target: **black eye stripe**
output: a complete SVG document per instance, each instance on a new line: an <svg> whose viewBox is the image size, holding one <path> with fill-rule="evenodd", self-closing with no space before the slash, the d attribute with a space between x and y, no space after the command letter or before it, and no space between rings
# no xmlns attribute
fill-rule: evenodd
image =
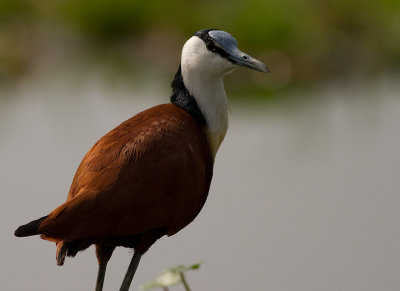
<svg viewBox="0 0 400 291"><path fill-rule="evenodd" d="M208 42L206 45L207 49L214 52L217 51L217 47L215 45L212 41Z"/></svg>
<svg viewBox="0 0 400 291"><path fill-rule="evenodd" d="M208 50L214 53L216 53L220 55L220 56L224 58L228 58L230 55L227 51L217 44L216 45L215 41L208 33L213 30L217 30L215 29L207 29L196 32L194 35L198 37L204 41Z"/></svg>
<svg viewBox="0 0 400 291"><path fill-rule="evenodd" d="M213 41L210 37L206 39L205 43L208 50L218 54L222 57L227 58L229 55L229 53L225 51L222 47L216 45L214 39Z"/></svg>

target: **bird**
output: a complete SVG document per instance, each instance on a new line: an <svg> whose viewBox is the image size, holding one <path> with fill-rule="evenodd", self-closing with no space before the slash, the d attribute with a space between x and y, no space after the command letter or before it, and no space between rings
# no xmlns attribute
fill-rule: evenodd
<svg viewBox="0 0 400 291"><path fill-rule="evenodd" d="M158 105L141 112L122 123L99 139L87 153L78 167L73 179L66 201L48 214L19 227L15 231L15 236L20 237L39 235L43 239L56 243L56 263L63 266L65 257L71 257L95 244L98 268L95 290L102 291L107 265L115 248L119 246L133 249L133 255L119 291L128 291L142 255L162 236L172 236L192 222L199 213L206 201L212 179L215 157L228 129L228 99L224 88L223 77L239 67L245 67L262 72L270 72L262 62L239 50L237 40L227 32L217 29L204 29L196 32L187 40L182 49L180 65L171 84L172 90L169 103Z"/></svg>

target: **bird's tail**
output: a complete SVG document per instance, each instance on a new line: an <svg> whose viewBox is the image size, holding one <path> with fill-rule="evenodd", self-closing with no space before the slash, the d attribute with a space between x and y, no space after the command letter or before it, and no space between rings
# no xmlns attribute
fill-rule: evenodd
<svg viewBox="0 0 400 291"><path fill-rule="evenodd" d="M20 226L15 230L14 235L18 237L24 237L28 236L37 235L39 234L39 229L40 223L48 217L48 215L32 221L24 225Z"/></svg>

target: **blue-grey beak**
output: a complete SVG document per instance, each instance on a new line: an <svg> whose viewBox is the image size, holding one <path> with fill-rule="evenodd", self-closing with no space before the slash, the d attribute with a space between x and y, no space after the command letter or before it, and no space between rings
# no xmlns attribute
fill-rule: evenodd
<svg viewBox="0 0 400 291"><path fill-rule="evenodd" d="M265 64L258 60L243 52L238 49L238 45L236 39L232 37L229 33L219 30L212 30L208 33L213 40L214 40L213 44L222 56L232 62L232 63L262 72L269 72L269 70Z"/></svg>
<svg viewBox="0 0 400 291"><path fill-rule="evenodd" d="M227 59L236 64L242 66L262 72L270 72L268 68L265 64L258 60L243 52L238 49L236 49L231 52L227 58Z"/></svg>

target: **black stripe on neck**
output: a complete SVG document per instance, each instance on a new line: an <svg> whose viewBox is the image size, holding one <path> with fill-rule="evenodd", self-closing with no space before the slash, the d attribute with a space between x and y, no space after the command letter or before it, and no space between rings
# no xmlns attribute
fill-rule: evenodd
<svg viewBox="0 0 400 291"><path fill-rule="evenodd" d="M199 108L195 99L189 92L186 88L184 84L181 72L181 65L179 68L171 84L172 90L172 95L170 98L171 103L183 109L192 115L192 116L200 126L205 127L207 124L203 114Z"/></svg>

